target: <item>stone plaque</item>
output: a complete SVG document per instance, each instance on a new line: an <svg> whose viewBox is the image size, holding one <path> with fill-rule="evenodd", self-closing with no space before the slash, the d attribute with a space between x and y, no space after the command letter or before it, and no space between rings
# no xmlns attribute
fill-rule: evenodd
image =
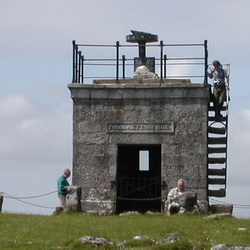
<svg viewBox="0 0 250 250"><path fill-rule="evenodd" d="M107 132L110 133L174 133L174 122L169 122L167 123L117 123L107 124Z"/></svg>

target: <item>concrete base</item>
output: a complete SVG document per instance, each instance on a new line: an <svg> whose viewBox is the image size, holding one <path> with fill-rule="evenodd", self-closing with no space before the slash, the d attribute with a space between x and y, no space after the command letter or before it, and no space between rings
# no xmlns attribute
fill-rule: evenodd
<svg viewBox="0 0 250 250"><path fill-rule="evenodd" d="M212 213L230 213L232 216L233 210L233 205L217 204L215 205L211 205L209 209Z"/></svg>

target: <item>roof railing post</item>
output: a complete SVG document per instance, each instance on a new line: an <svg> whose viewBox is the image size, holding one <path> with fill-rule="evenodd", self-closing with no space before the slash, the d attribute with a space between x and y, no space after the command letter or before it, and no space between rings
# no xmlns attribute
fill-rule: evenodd
<svg viewBox="0 0 250 250"><path fill-rule="evenodd" d="M81 83L84 83L84 57L82 54L81 59Z"/></svg>
<svg viewBox="0 0 250 250"><path fill-rule="evenodd" d="M78 54L78 61L77 66L78 70L77 71L77 82L80 83L81 81L81 55L82 57L81 53L83 52L79 51Z"/></svg>
<svg viewBox="0 0 250 250"><path fill-rule="evenodd" d="M72 64L73 68L72 76L73 80L72 78L72 83L75 83L76 81L76 63L75 65L76 59L76 44L75 40L72 41L73 49L73 66Z"/></svg>
<svg viewBox="0 0 250 250"><path fill-rule="evenodd" d="M160 41L160 78L162 81L163 77L163 41Z"/></svg>
<svg viewBox="0 0 250 250"><path fill-rule="evenodd" d="M74 61L75 69L75 75L74 79L75 77L75 82L78 83L78 79L79 81L78 76L78 54L79 54L78 50L78 46L76 44L75 47L75 63Z"/></svg>
<svg viewBox="0 0 250 250"><path fill-rule="evenodd" d="M119 41L117 41L116 44L116 82L119 82L119 48L120 44L119 46Z"/></svg>
<svg viewBox="0 0 250 250"><path fill-rule="evenodd" d="M167 55L164 55L164 79L166 79L167 71Z"/></svg>
<svg viewBox="0 0 250 250"><path fill-rule="evenodd" d="M122 78L125 79L125 64L126 58L125 60L125 55L123 55L122 58L122 70L123 74Z"/></svg>

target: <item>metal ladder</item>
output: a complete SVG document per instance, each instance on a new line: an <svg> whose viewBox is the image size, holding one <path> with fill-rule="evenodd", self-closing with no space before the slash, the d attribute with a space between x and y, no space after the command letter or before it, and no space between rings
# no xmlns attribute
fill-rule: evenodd
<svg viewBox="0 0 250 250"><path fill-rule="evenodd" d="M227 175L227 160L228 138L228 125L229 103L230 98L229 95L229 78L228 76L227 85L227 99L224 104L221 110L223 117L215 117L215 114L212 100L210 100L208 110L207 150L207 185L208 197L226 197Z"/></svg>

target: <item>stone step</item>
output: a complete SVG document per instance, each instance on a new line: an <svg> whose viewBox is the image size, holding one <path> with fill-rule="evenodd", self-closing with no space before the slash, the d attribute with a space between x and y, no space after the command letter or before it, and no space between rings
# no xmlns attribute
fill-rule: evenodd
<svg viewBox="0 0 250 250"><path fill-rule="evenodd" d="M227 204L212 204L209 209L212 213L214 213L218 215L223 213L227 213L232 214L233 210L233 205Z"/></svg>

